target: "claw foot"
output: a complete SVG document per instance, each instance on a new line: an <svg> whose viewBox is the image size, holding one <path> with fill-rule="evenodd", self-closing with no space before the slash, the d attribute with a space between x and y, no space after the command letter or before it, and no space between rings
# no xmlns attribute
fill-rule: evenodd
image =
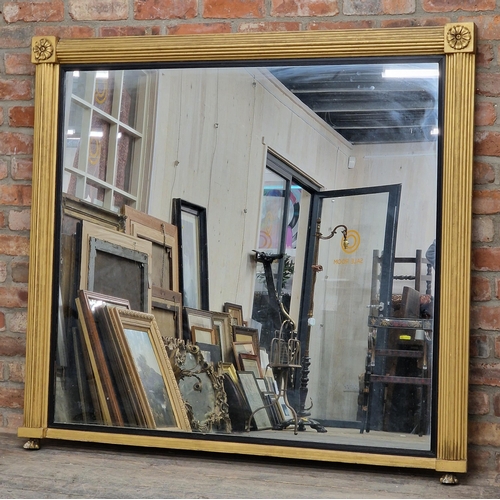
<svg viewBox="0 0 500 500"><path fill-rule="evenodd" d="M29 439L23 446L24 449L29 450L39 450L40 448L40 439Z"/></svg>
<svg viewBox="0 0 500 500"><path fill-rule="evenodd" d="M456 475L451 473L447 473L440 478L440 482L441 484L450 485L455 485L459 483L458 479Z"/></svg>

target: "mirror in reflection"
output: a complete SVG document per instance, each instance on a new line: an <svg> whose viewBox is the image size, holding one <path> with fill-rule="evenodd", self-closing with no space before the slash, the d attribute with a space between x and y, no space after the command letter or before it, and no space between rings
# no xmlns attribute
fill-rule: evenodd
<svg viewBox="0 0 500 500"><path fill-rule="evenodd" d="M297 442L328 448L343 446L427 451L431 446L434 383L436 276L440 253L436 251L440 136L440 59L416 59L399 62L384 60L349 63L334 61L255 66L179 67L65 71L63 93L63 143L61 160L61 195L59 297L53 423L98 426L135 426L156 430L229 434L236 440L261 440L293 446ZM120 327L123 311L106 305L90 336L83 303L88 294L103 294L109 302L126 300L132 310L148 315L149 328ZM168 365L176 374L173 385L159 392L148 386L141 360L165 380L163 360L169 350ZM147 345L153 350L134 355L130 348ZM114 406L109 407L108 392L113 395ZM159 354L157 337L164 339Z"/></svg>

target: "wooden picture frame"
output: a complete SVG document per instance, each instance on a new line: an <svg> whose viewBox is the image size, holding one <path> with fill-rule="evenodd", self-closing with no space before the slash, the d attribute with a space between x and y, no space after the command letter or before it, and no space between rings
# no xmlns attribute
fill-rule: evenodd
<svg viewBox="0 0 500 500"><path fill-rule="evenodd" d="M257 383L259 387L259 388L263 394L269 394L270 392L268 389L265 379L261 377L256 377Z"/></svg>
<svg viewBox="0 0 500 500"><path fill-rule="evenodd" d="M183 306L183 328L184 340L188 341L191 340L191 332L193 326L211 329L213 329L213 321L212 312Z"/></svg>
<svg viewBox="0 0 500 500"><path fill-rule="evenodd" d="M184 306L205 310L209 309L208 253L207 222L206 208L175 197L172 201L173 206L172 213L172 222L178 230L179 264L180 271L179 276L179 288L183 296Z"/></svg>
<svg viewBox="0 0 500 500"><path fill-rule="evenodd" d="M254 328L242 326L233 326L233 342L251 342L253 346L253 354L260 355L260 350L258 334L258 330Z"/></svg>
<svg viewBox="0 0 500 500"><path fill-rule="evenodd" d="M110 305L131 309L128 300L101 294L86 290L79 290L75 300L82 339L81 345L84 346L84 355L88 361L86 365L90 368L96 393L93 406L97 406L104 425L114 425L123 426L125 422L120 407L119 395L116 390L108 360L108 355L105 349L105 342L97 325L97 309Z"/></svg>
<svg viewBox="0 0 500 500"><path fill-rule="evenodd" d="M63 193L62 202L63 213L68 216L78 220L86 220L102 227L115 231L122 231L124 228L124 224L123 217L119 214L98 206L94 204L81 199L67 193Z"/></svg>
<svg viewBox="0 0 500 500"><path fill-rule="evenodd" d="M262 369L260 363L259 357L257 355L248 353L240 353L239 356L241 367L241 371L250 371L255 374L256 379L262 379Z"/></svg>
<svg viewBox="0 0 500 500"><path fill-rule="evenodd" d="M151 412L155 428L167 429L172 428L187 431L191 429L185 406L159 330L154 315L136 311L126 310L115 307L107 307L114 325L116 334L122 349L122 354L129 367L129 373L134 382L136 391L140 398L142 406L146 412Z"/></svg>
<svg viewBox="0 0 500 500"><path fill-rule="evenodd" d="M253 342L233 342L233 350L235 361L236 367L238 370L242 370L242 366L240 358L240 354L244 353L253 355L255 354Z"/></svg>
<svg viewBox="0 0 500 500"><path fill-rule="evenodd" d="M81 228L81 252L79 289L96 291L105 295L122 297L129 300L132 309L147 312L151 312L150 275L152 252L152 246L151 242L102 227L88 221L82 221ZM120 267L120 272L116 272L110 262L116 262ZM100 258L106 259L101 265L97 264ZM124 271L123 265L128 265L127 271ZM128 283L123 280L128 279Z"/></svg>
<svg viewBox="0 0 500 500"><path fill-rule="evenodd" d="M223 312L229 313L231 320L231 326L243 326L243 315L242 306L234 303L225 302L223 305Z"/></svg>
<svg viewBox="0 0 500 500"><path fill-rule="evenodd" d="M154 429L156 426L153 415L147 401L143 390L131 359L124 350L122 341L117 333L116 327L110 314L110 307L115 307L117 306L107 305L97 309L94 314L98 323L100 335L103 340L103 346L105 346L110 370L113 376L114 384L119 395L121 404L123 411L123 416L126 426L134 426Z"/></svg>
<svg viewBox="0 0 500 500"><path fill-rule="evenodd" d="M218 334L222 355L222 362L234 362L234 355L232 345L232 337L231 318L229 313L212 311L213 326Z"/></svg>
<svg viewBox="0 0 500 500"><path fill-rule="evenodd" d="M239 371L238 375L243 392L248 402L250 408L253 414L252 419L254 423L256 430L264 430L272 428L272 424L267 411L265 402L256 380L254 373L250 371Z"/></svg>
<svg viewBox="0 0 500 500"><path fill-rule="evenodd" d="M125 233L152 242L152 269L151 273L152 279L152 294L153 298L161 299L161 292L165 290L170 290L176 292L180 292L179 287L179 258L178 231L177 226L157 218L135 209L125 204L122 208L122 214L124 218Z"/></svg>
<svg viewBox="0 0 500 500"><path fill-rule="evenodd" d="M213 363L214 367L218 365L221 361L221 350L219 345L210 343L196 342L204 359L208 363Z"/></svg>
<svg viewBox="0 0 500 500"><path fill-rule="evenodd" d="M216 340L215 333L214 329L206 328L198 326L191 326L191 339L193 343L198 344L200 343L207 344L217 345Z"/></svg>
<svg viewBox="0 0 500 500"><path fill-rule="evenodd" d="M182 338L183 313L182 300L182 295L178 292L167 290L156 289L152 287L152 297L151 312L155 317L162 336L169 337Z"/></svg>

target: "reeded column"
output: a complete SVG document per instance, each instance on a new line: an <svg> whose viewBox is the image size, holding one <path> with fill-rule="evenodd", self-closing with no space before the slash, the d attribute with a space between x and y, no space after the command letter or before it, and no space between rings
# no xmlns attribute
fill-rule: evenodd
<svg viewBox="0 0 500 500"><path fill-rule="evenodd" d="M471 231L471 219L474 107L475 47L475 26L471 23L446 25L445 33L446 74L444 131L445 135L443 157L442 251L441 268L441 290L439 360L437 470L441 460L454 461L465 461L467 457L467 421L469 342ZM446 470L451 469L448 462Z"/></svg>
<svg viewBox="0 0 500 500"><path fill-rule="evenodd" d="M59 66L56 62L56 37L35 37L32 43L32 62L36 64L35 108L34 131L32 212L30 238L28 301L28 314L24 414L24 427L18 430L21 437L42 438L48 425L48 407L52 293L52 282L54 235L54 218L56 175L58 90Z"/></svg>

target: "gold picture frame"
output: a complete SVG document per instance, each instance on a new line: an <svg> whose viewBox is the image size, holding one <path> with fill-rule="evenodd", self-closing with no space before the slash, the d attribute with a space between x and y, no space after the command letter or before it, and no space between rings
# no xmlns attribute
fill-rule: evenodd
<svg viewBox="0 0 500 500"><path fill-rule="evenodd" d="M214 328L206 328L198 326L191 326L191 334L192 342L196 344L202 342L200 343L208 344L217 345Z"/></svg>
<svg viewBox="0 0 500 500"><path fill-rule="evenodd" d="M242 305L230 303L226 301L223 306L223 312L228 313L230 316L232 326L243 326L244 322L243 317Z"/></svg>
<svg viewBox="0 0 500 500"><path fill-rule="evenodd" d="M35 440L46 438L247 454L385 466L423 468L452 473L466 472L467 466L467 410L469 345L471 208L475 74L476 30L474 23L460 22L438 27L264 33L76 39L58 39L53 36L35 36L32 41L32 60L36 67L32 204L28 320L27 330L24 420L17 433L20 437ZM313 448L211 440L163 437L134 434L107 433L53 427L49 421L51 356L53 349L51 335L54 281L54 256L56 219L59 97L60 70L62 66L155 63L276 60L294 59L399 57L443 57L445 66L444 119L442 159L442 189L440 193L441 239L439 359L437 363L438 383L436 394L437 413L434 451L426 456Z"/></svg>
<svg viewBox="0 0 500 500"><path fill-rule="evenodd" d="M177 384L172 366L168 358L154 315L115 307L107 306L114 328L114 332L121 347L121 352L128 369L124 376L130 376L135 386L135 391L139 397L141 406L148 417L148 426L152 428L171 428L187 431L191 430L185 406ZM162 396L157 392L158 380L162 380L163 384Z"/></svg>

